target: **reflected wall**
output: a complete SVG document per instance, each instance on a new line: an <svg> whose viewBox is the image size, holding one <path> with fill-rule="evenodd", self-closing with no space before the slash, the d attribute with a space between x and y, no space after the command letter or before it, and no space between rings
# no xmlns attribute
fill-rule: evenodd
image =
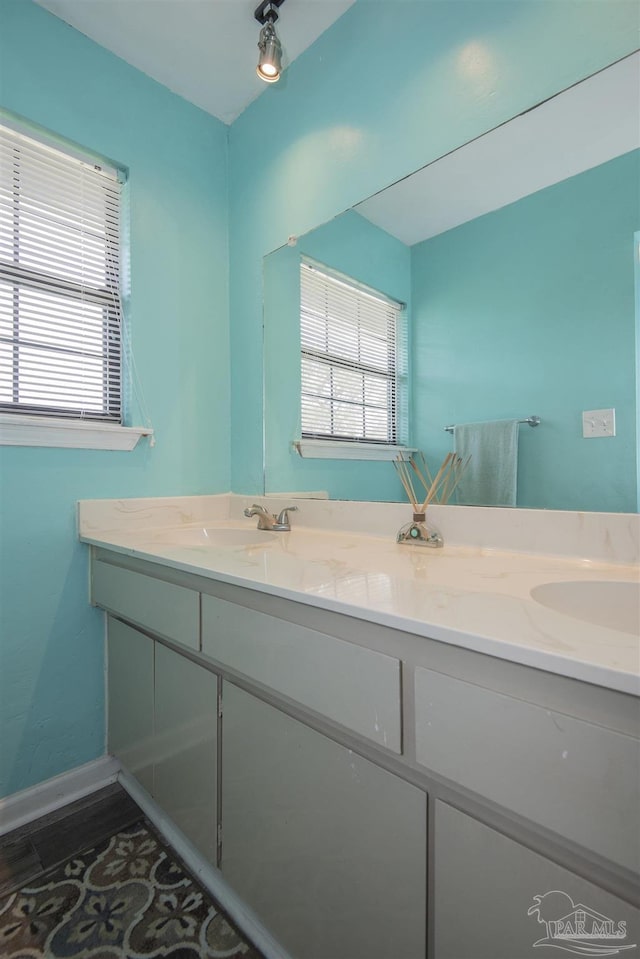
<svg viewBox="0 0 640 959"><path fill-rule="evenodd" d="M634 232L639 225L640 152L634 151L412 247L414 402L414 442L438 461L452 448L451 435L442 431L445 424L540 415L539 428L519 427L518 507L636 512L636 450L634 288ZM582 435L582 410L616 408L616 437L584 439Z"/></svg>

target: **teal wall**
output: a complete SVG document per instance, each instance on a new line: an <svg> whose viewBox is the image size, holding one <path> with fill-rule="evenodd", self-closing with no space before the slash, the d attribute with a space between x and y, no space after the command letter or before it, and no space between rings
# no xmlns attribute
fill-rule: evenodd
<svg viewBox="0 0 640 959"><path fill-rule="evenodd" d="M543 424L537 429L520 428L517 506L580 510L636 511L635 331L634 326L634 232L640 225L640 153L635 151L412 247L412 270L414 393L414 438L429 460L437 464L452 447L451 436L443 432L444 424L539 415ZM616 438L582 438L582 410L616 408Z"/></svg>
<svg viewBox="0 0 640 959"><path fill-rule="evenodd" d="M429 2L425 0L359 0L290 67L282 81L266 91L234 123L230 131L230 203L232 407L232 489L253 492L262 482L262 257L283 244L290 234L300 235L431 160L627 54L638 46L638 5L620 0L553 0Z"/></svg>
<svg viewBox="0 0 640 959"><path fill-rule="evenodd" d="M265 485L267 493L322 489L335 499L368 499L397 501L402 498L402 488L390 462L330 460L302 458L290 448L292 440L300 438L301 392L300 356L300 261L302 255L307 255L407 305L410 314L411 276L410 249L391 235L376 227L354 211L348 211L299 239L296 246L284 246L264 259L264 329L265 391L270 400L265 405Z"/></svg>
<svg viewBox="0 0 640 959"><path fill-rule="evenodd" d="M0 0L0 105L122 164L130 169L132 298L131 317L135 356L158 443L152 450L144 440L133 453L5 447L0 449L0 795L11 793L101 755L104 749L103 615L88 606L87 550L75 540L75 501L82 498L211 493L229 489L229 388L227 212L227 128L85 38L28 0Z"/></svg>
<svg viewBox="0 0 640 959"><path fill-rule="evenodd" d="M0 0L0 105L130 168L133 345L148 407L157 433L157 446L124 453L17 448L0 449L0 795L21 789L102 754L104 733L102 615L87 606L87 555L75 541L74 506L79 498L201 493L232 489L255 493L263 487L262 256L436 157L632 51L639 41L636 0L520 0L455 0L360 0L228 129L170 93L27 0ZM371 70L372 51L386 51Z"/></svg>

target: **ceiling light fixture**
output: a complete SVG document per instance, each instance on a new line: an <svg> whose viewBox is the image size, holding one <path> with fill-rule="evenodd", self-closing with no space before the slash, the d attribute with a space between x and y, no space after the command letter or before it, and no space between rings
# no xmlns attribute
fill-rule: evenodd
<svg viewBox="0 0 640 959"><path fill-rule="evenodd" d="M266 82L275 82L279 80L282 68L282 48L276 33L274 25L278 18L278 9L285 0L262 0L254 14L256 20L262 24L258 44L260 53L257 68L257 75Z"/></svg>

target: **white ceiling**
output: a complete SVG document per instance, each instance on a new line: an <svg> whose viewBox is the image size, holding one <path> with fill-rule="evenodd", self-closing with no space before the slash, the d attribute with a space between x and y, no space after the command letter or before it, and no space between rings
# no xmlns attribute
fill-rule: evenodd
<svg viewBox="0 0 640 959"><path fill-rule="evenodd" d="M144 73L226 123L231 123L255 98L272 87L259 79L255 72L258 56L257 44L260 26L253 16L259 0L35 0L43 7ZM282 44L284 67L308 47L350 7L355 0L289 0L281 6L276 28Z"/></svg>
<svg viewBox="0 0 640 959"><path fill-rule="evenodd" d="M358 213L410 246L605 162L640 147L640 54L634 54L567 90L533 110L501 126L386 189L355 207Z"/></svg>

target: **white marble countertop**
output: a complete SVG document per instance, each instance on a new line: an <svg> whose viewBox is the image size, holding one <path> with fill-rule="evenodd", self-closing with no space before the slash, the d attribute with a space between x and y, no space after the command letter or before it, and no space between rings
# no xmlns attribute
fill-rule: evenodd
<svg viewBox="0 0 640 959"><path fill-rule="evenodd" d="M530 589L546 582L640 582L639 566L475 546L447 545L435 550L397 544L388 536L373 536L347 530L324 530L297 524L291 532L257 535L255 544L242 546L180 545L171 542L173 531L211 527L255 529L255 520L244 519L237 506L230 517L227 503L205 517L191 511L164 510L163 521L150 526L154 517L130 507L128 521L115 528L100 528L94 517L80 516L80 537L84 542L166 566L337 612L627 693L640 695L640 641L637 635L584 621L546 607L531 599Z"/></svg>

